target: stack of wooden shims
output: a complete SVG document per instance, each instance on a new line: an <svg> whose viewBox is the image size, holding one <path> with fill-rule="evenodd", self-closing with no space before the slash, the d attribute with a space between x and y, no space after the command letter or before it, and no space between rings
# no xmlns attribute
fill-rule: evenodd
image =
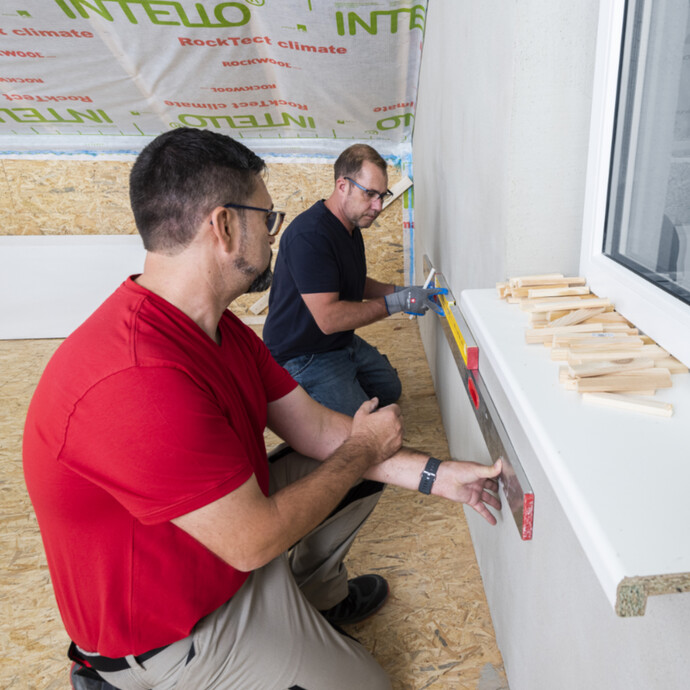
<svg viewBox="0 0 690 690"><path fill-rule="evenodd" d="M496 284L499 296L511 303L517 303L529 314L530 326L526 332L526 342L542 344L550 348L552 360L565 363L560 367L559 379L566 389L582 393L584 401L665 416L671 416L674 410L670 403L650 399L658 389L672 387L671 374L688 372L687 368L647 336L639 333L635 327L616 311L608 299L599 297L590 292L585 279L580 277L564 277L561 273L510 278L508 282Z"/></svg>

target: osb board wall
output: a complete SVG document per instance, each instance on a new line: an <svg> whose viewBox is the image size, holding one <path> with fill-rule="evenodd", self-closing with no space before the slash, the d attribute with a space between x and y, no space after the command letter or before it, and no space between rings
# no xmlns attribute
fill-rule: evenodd
<svg viewBox="0 0 690 690"><path fill-rule="evenodd" d="M1 160L0 165L0 235L136 234L129 205L128 180L131 162ZM331 163L279 163L270 163L266 182L276 207L287 211L286 224L315 201L329 196L333 188L333 169ZM372 227L364 232L369 275L383 282L403 283L402 206L399 200L383 211ZM256 294L242 297L233 306L233 311L242 314L262 296ZM389 187L401 178L400 169L389 165ZM279 246L279 240L273 247L274 255Z"/></svg>

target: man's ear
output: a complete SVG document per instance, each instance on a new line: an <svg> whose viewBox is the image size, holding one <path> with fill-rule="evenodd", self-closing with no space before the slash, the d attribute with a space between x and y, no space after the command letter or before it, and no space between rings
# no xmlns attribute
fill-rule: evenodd
<svg viewBox="0 0 690 690"><path fill-rule="evenodd" d="M211 212L209 220L211 230L220 246L229 253L235 250L239 242L239 221L237 214L234 210L218 206Z"/></svg>
<svg viewBox="0 0 690 690"><path fill-rule="evenodd" d="M339 177L336 181L335 184L335 188L341 193L345 193L347 188L349 184L347 180L343 177Z"/></svg>

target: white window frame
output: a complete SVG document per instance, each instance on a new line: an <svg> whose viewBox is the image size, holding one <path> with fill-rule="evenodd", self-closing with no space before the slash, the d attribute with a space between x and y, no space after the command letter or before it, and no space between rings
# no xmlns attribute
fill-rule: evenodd
<svg viewBox="0 0 690 690"><path fill-rule="evenodd" d="M603 246L616 102L625 6L625 0L601 0L593 98L580 264L580 273L586 277L593 292L611 299L618 311L677 358L690 366L690 306L619 264L603 254Z"/></svg>

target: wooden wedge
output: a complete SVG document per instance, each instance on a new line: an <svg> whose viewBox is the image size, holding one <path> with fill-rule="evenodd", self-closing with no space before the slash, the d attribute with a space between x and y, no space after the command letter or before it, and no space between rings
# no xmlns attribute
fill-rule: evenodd
<svg viewBox="0 0 690 690"><path fill-rule="evenodd" d="M641 357L647 357L656 360L668 357L668 353L658 346L654 345L644 345L640 348L632 348L628 350L619 350L609 351L605 350L593 351L579 351L576 353L570 353L567 360L570 365L588 362Z"/></svg>
<svg viewBox="0 0 690 690"><path fill-rule="evenodd" d="M672 357L665 358L659 359L655 361L655 366L668 369L672 374L677 374L688 373L688 367L678 360Z"/></svg>
<svg viewBox="0 0 690 690"><path fill-rule="evenodd" d="M584 308L568 312L567 314L550 322L551 327L575 325L583 322L599 314L604 312L604 306L592 309Z"/></svg>
<svg viewBox="0 0 690 690"><path fill-rule="evenodd" d="M559 282L564 280L564 276L560 273L553 273L549 274L545 274L513 277L509 279L510 288L515 288L548 284L563 284Z"/></svg>
<svg viewBox="0 0 690 690"><path fill-rule="evenodd" d="M524 310L530 312L548 312L574 310L584 308L607 307L612 305L608 298L589 298L586 295L579 298L575 297L569 299L552 301L548 299L530 304L525 304L521 305Z"/></svg>
<svg viewBox="0 0 690 690"><path fill-rule="evenodd" d="M576 287L556 287L534 288L527 288L527 297L531 299L536 298L561 297L580 296L589 294L590 292L589 288L585 286L580 286Z"/></svg>
<svg viewBox="0 0 690 690"><path fill-rule="evenodd" d="M583 378L630 371L636 371L650 369L655 367L655 363L653 359L649 358L626 358L615 360L606 360L577 365L569 365L565 367L567 375L572 378Z"/></svg>
<svg viewBox="0 0 690 690"><path fill-rule="evenodd" d="M662 388L670 388L672 384L670 372L664 369L655 368L645 370L576 379L576 390L581 393L590 392L615 392L649 390L656 390Z"/></svg>
<svg viewBox="0 0 690 690"><path fill-rule="evenodd" d="M596 332L603 332L603 324L580 324L578 325L552 328L548 326L539 328L526 329L525 334L526 343L540 343L552 338L555 335L565 335L569 333L587 332L591 333Z"/></svg>
<svg viewBox="0 0 690 690"><path fill-rule="evenodd" d="M582 397L585 403L641 412L654 415L671 417L673 413L673 408L672 404L667 402L610 393L585 393Z"/></svg>

